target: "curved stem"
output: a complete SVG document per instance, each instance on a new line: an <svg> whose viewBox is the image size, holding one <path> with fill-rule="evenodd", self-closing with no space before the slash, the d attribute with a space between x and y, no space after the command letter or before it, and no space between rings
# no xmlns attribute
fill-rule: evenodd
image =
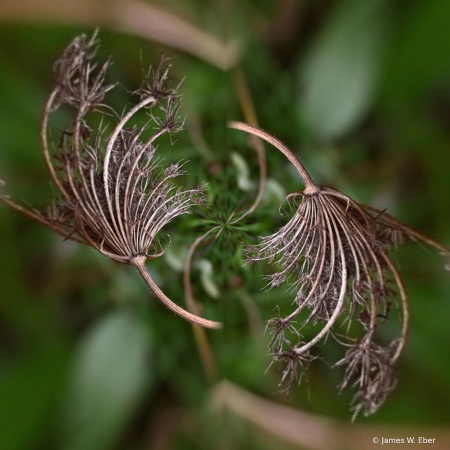
<svg viewBox="0 0 450 450"><path fill-rule="evenodd" d="M403 226L402 228L406 230L406 232L412 236L416 239L423 242L428 245L435 248L439 251L443 253L443 254L450 255L450 249L431 238L428 237L417 231L402 224Z"/></svg>
<svg viewBox="0 0 450 450"><path fill-rule="evenodd" d="M230 223L230 225L237 223L245 217L253 213L260 203L263 196L267 180L267 167L264 146L260 139L255 137L252 141L253 146L257 153L258 164L260 172L260 176L257 195L251 207L242 215ZM249 89L243 72L242 70L238 70L235 75L235 83L237 94L243 114L247 122L257 125L257 119L256 114Z"/></svg>
<svg viewBox="0 0 450 450"><path fill-rule="evenodd" d="M67 192L62 185L56 174L50 155L48 147L47 131L48 127L48 122L50 111L55 100L59 92L59 88L55 88L48 98L46 103L43 109L41 121L41 144L46 165L47 168L53 181L60 192L67 201L70 197Z"/></svg>
<svg viewBox="0 0 450 450"><path fill-rule="evenodd" d="M404 348L406 344L406 340L408 335L409 329L409 307L405 290L401 279L396 268L388 256L383 252L382 256L391 270L393 274L401 296L403 311L403 324L401 337L400 342L394 354L391 358L391 363L394 363L398 359Z"/></svg>
<svg viewBox="0 0 450 450"><path fill-rule="evenodd" d="M24 207L14 202L7 197L0 194L0 202L10 207L14 210L36 221L41 224L46 226L53 231L64 238L64 240L69 239L75 242L86 245L91 246L90 244L83 239L76 236L72 234L73 230L68 227L56 223L46 218L38 213Z"/></svg>
<svg viewBox="0 0 450 450"><path fill-rule="evenodd" d="M215 329L222 329L222 323L202 318L185 310L168 298L155 283L147 271L145 264L145 258L141 257L133 259L131 262L136 268L148 286L166 307L184 319L192 323L206 328Z"/></svg>
<svg viewBox="0 0 450 450"><path fill-rule="evenodd" d="M304 167L296 156L284 144L268 133L254 126L242 122L234 121L228 121L228 127L246 132L259 137L271 144L283 153L295 167L299 173L305 186L304 194L311 194L319 191L319 190Z"/></svg>
<svg viewBox="0 0 450 450"><path fill-rule="evenodd" d="M192 287L190 277L192 258L195 250L201 241L205 238L212 232L218 229L220 227L218 226L211 229L196 239L190 248L185 261L183 278L185 297L186 304L188 309L192 312L198 314L198 308L194 300L192 291Z"/></svg>
<svg viewBox="0 0 450 450"><path fill-rule="evenodd" d="M387 213L376 208L369 206L363 206L367 209L372 212L379 214L382 221L386 223L391 227L396 228L403 231L408 235L419 241L421 241L430 246L435 248L445 254L450 255L450 248L446 246L441 244L433 239L426 236L420 232L406 225L399 220Z"/></svg>
<svg viewBox="0 0 450 450"><path fill-rule="evenodd" d="M328 200L330 206L333 210L342 230L347 238L347 242L352 252L354 258L356 270L356 281L360 282L361 278L360 265L363 268L369 287L371 303L370 324L368 333L364 339L370 343L376 330L377 307L377 303L374 297L373 290L373 281L370 275L366 260L363 254L367 254L372 258L377 270L379 281L384 288L385 283L380 264L372 248L360 228L355 224L353 224L353 232L347 226L341 209L332 201L333 195L324 198ZM355 239L354 231L359 235L360 239ZM352 203L351 199L346 199ZM350 233L354 233L351 238Z"/></svg>
<svg viewBox="0 0 450 450"><path fill-rule="evenodd" d="M192 327L201 360L205 373L209 380L214 380L217 373L217 365L205 329L194 325ZM190 312L198 315L199 313L198 307L193 297L192 288L190 277L192 258L195 250L202 240L206 238L209 234L220 227L215 227L196 239L190 248L185 262L183 279L185 296L185 300L187 307Z"/></svg>

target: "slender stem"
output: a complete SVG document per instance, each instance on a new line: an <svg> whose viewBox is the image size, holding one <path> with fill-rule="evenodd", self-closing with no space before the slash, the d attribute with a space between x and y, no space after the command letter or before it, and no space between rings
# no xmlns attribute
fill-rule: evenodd
<svg viewBox="0 0 450 450"><path fill-rule="evenodd" d="M370 324L369 331L365 338L366 342L370 343L376 330L377 308L377 303L374 297L373 290L373 280L369 272L365 256L362 252L371 257L377 269L378 278L383 288L385 284L382 270L379 261L365 235L362 229L352 222L353 228L349 230L346 219L341 210L332 200L334 193L329 196L325 196L330 206L333 210L337 220L340 224L340 226L347 238L347 242L352 252L354 259L354 265L356 268L356 274L354 281L360 282L361 277L360 272L361 265L366 276L369 287L371 303ZM366 220L365 212L361 209L361 213ZM347 200L353 204L349 197ZM360 240L356 239L359 234ZM338 199L343 197L337 195ZM353 236L350 236L351 232ZM355 230L357 235L355 235Z"/></svg>
<svg viewBox="0 0 450 450"><path fill-rule="evenodd" d="M295 167L299 173L305 186L304 193L311 194L319 190L304 167L298 159L285 145L265 131L253 126L242 122L234 121L228 121L228 127L249 133L259 137L271 144L283 153Z"/></svg>
<svg viewBox="0 0 450 450"><path fill-rule="evenodd" d="M191 325L203 368L207 379L210 382L214 381L217 377L217 366L214 354L207 335L205 328L199 326L192 323Z"/></svg>
<svg viewBox="0 0 450 450"><path fill-rule="evenodd" d="M450 250L449 248L430 238L415 230L403 225L402 228L406 230L406 232L412 236L416 239L423 242L428 245L435 248L439 251L443 253L443 254L450 255Z"/></svg>
<svg viewBox="0 0 450 450"><path fill-rule="evenodd" d="M75 242L86 245L91 246L85 240L71 234L73 230L61 224L61 225L50 220L49 220L38 213L24 207L14 202L7 197L0 195L0 202L10 207L14 210L36 221L41 224L46 226L59 235L66 239L69 239Z"/></svg>
<svg viewBox="0 0 450 450"><path fill-rule="evenodd" d="M222 325L221 323L202 318L185 310L168 298L155 283L147 271L145 264L145 257L136 257L131 262L136 268L148 286L166 307L184 319L192 323L206 328L215 329L221 329Z"/></svg>
<svg viewBox="0 0 450 450"><path fill-rule="evenodd" d="M260 175L257 195L251 207L242 215L230 223L230 225L234 224L240 221L245 217L253 213L260 203L265 189L267 178L267 167L264 146L260 139L254 137L251 142L257 153L258 164L260 172ZM255 110L247 83L243 71L238 70L235 75L235 84L241 108L246 121L251 123L257 126L257 119Z"/></svg>
<svg viewBox="0 0 450 450"><path fill-rule="evenodd" d="M191 312L197 314L199 313L198 308L193 298L192 287L190 276L192 260L193 255L195 250L201 241L205 238L212 232L218 229L220 226L216 226L197 238L194 242L190 248L185 261L184 270L183 281L184 285L185 299L187 307Z"/></svg>
<svg viewBox="0 0 450 450"><path fill-rule="evenodd" d="M404 224L399 220L387 213L376 208L369 206L365 206L363 207L374 213L378 213L382 221L386 223L391 227L396 228L401 230L411 237L428 245L435 248L445 254L450 255L450 248L441 244L433 239L430 238Z"/></svg>
<svg viewBox="0 0 450 450"><path fill-rule="evenodd" d="M408 334L409 330L409 307L405 290L401 279L396 268L388 256L383 252L382 256L388 265L393 274L401 296L403 311L403 324L401 337L400 342L397 348L395 353L391 359L391 363L394 363L399 357L405 347Z"/></svg>
<svg viewBox="0 0 450 450"><path fill-rule="evenodd" d="M217 371L217 365L205 330L193 324L192 326L194 335L202 364L207 378L211 381L216 377ZM199 243L211 233L220 227L215 227L196 239L190 248L185 261L183 281L184 285L185 299L188 311L197 315L199 314L198 307L194 300L192 290L192 286L190 278L191 265L194 252Z"/></svg>
<svg viewBox="0 0 450 450"><path fill-rule="evenodd" d="M108 180L108 175L109 163L113 147L116 140L128 120L141 109L148 105L148 104L153 103L157 100L152 96L150 96L145 98L131 109L119 122L112 133L108 141L107 146L105 153L103 167L103 179L105 190L107 194L107 197L109 197Z"/></svg>
<svg viewBox="0 0 450 450"><path fill-rule="evenodd" d="M50 155L48 147L48 143L47 134L49 114L55 99L59 93L59 88L55 88L49 97L45 105L42 113L41 124L41 144L46 165L47 168L53 181L60 192L67 201L70 197L67 192L62 185L56 174Z"/></svg>
<svg viewBox="0 0 450 450"><path fill-rule="evenodd" d="M255 108L253 103L248 85L246 81L244 71L238 67L234 73L234 81L235 87L242 112L245 119L248 123L257 126L258 122Z"/></svg>

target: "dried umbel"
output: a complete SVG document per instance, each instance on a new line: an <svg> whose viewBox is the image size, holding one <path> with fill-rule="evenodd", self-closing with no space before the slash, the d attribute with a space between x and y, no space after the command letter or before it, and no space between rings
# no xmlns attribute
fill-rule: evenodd
<svg viewBox="0 0 450 450"><path fill-rule="evenodd" d="M347 348L344 358L337 362L335 366L345 366L345 374L340 390L353 386L356 392L352 406L355 416L360 412L370 415L380 407L396 385L395 364L405 347L408 333L409 314L406 294L399 274L389 255L404 240L421 241L448 255L449 249L411 229L383 211L360 204L337 190L324 186L316 185L295 155L279 141L264 131L241 122L230 122L229 126L260 137L273 145L287 156L301 175L305 187L303 191L291 194L287 197L288 203L299 199L299 205L290 221L273 235L260 238L259 244L245 248L247 263L252 264L264 260L275 262L279 269L277 273L267 276L268 288L273 288L290 279L295 293L295 309L290 315L276 317L267 324L271 332L270 351L275 361L281 363L283 368L283 381L288 391L299 379L306 364L314 358L310 349L330 335ZM402 329L399 337L386 346L376 342L376 331L395 308L402 311ZM320 330L309 342L302 339L301 330L308 324L323 324ZM356 340L341 330L353 331L356 323L362 330L362 338Z"/></svg>
<svg viewBox="0 0 450 450"><path fill-rule="evenodd" d="M43 153L50 176L60 195L59 199L44 212L26 208L14 202L4 195L0 195L1 202L45 225L63 237L94 248L104 255L117 262L134 265L150 288L168 308L193 323L210 328L219 328L221 324L192 315L174 303L158 288L145 268L146 259L159 257L164 251L156 236L163 226L179 215L190 213L192 205L202 205L204 201L204 187L196 187L185 191L173 185L172 179L185 173L182 163L173 164L163 170L154 158L156 140L164 134L173 134L183 128L178 116L180 100L177 90L170 87L168 81L168 70L163 59L148 75L141 88L135 94L139 101L127 111L119 115L111 108L103 103L105 96L115 86L104 82L111 60L98 64L93 61L99 44L95 34L91 38L81 35L72 41L55 64L53 72L55 85L43 108L41 135ZM49 117L63 107L69 108L75 119L61 134L59 142L49 142ZM129 124L138 112L146 112L146 123L140 127Z"/></svg>

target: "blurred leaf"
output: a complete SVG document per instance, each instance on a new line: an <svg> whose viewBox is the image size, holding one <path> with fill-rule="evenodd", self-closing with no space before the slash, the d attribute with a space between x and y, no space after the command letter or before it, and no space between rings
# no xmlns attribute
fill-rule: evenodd
<svg viewBox="0 0 450 450"><path fill-rule="evenodd" d="M63 448L73 450L98 450L112 448L148 389L150 376L150 368L147 362L149 351L149 337L144 325L134 313L124 310L111 314L94 325L82 342L75 358L65 416L65 439Z"/></svg>
<svg viewBox="0 0 450 450"><path fill-rule="evenodd" d="M299 100L300 116L316 137L322 140L336 139L356 126L364 117L372 103L379 78L386 33L386 0L363 1L357 0L345 0L340 3L329 19L319 36L313 43L305 59L300 65L300 79L302 95Z"/></svg>
<svg viewBox="0 0 450 450"><path fill-rule="evenodd" d="M64 23L68 21L80 25L89 25L101 23L103 27L108 25L115 29L172 47L194 55L223 70L233 67L240 60L240 46L236 39L230 39L223 43L214 35L200 28L170 11L148 3L137 1L121 2L113 8L105 8L99 7L100 2L93 0L68 0L63 3L56 0L47 0L43 2L28 2L24 5L13 0L3 0L0 4L0 22L7 21L23 21L28 22L30 18L34 21L59 21Z"/></svg>
<svg viewBox="0 0 450 450"><path fill-rule="evenodd" d="M236 152L232 152L230 156L231 161L234 166L236 170L237 186L243 191L248 192L254 187L254 183L250 180L250 171L247 162L243 156Z"/></svg>
<svg viewBox="0 0 450 450"><path fill-rule="evenodd" d="M219 289L213 278L214 274L214 270L211 261L205 259L201 259L196 263L196 267L200 269L201 274L200 279L203 287L209 296L213 298L218 298L220 294Z"/></svg>
<svg viewBox="0 0 450 450"><path fill-rule="evenodd" d="M163 256L168 265L174 270L180 273L183 272L186 258L188 251L186 248L180 246L176 247L172 242L171 244L166 250Z"/></svg>
<svg viewBox="0 0 450 450"><path fill-rule="evenodd" d="M393 100L402 100L408 97L414 97L421 93L440 80L447 80L450 72L450 43L448 26L450 14L450 2L446 0L431 0L424 2L416 2L410 13L402 16L401 21L402 25L397 35L398 36L391 49L390 61L385 76L385 100L389 102Z"/></svg>
<svg viewBox="0 0 450 450"><path fill-rule="evenodd" d="M56 347L32 355L3 374L0 379L0 448L11 450L28 450L34 447L41 439L53 419L55 406L65 373L67 359L65 354L60 348Z"/></svg>
<svg viewBox="0 0 450 450"><path fill-rule="evenodd" d="M277 204L281 204L284 200L287 194L283 186L279 182L272 178L268 178L266 182L265 190L263 196L263 201L270 202Z"/></svg>

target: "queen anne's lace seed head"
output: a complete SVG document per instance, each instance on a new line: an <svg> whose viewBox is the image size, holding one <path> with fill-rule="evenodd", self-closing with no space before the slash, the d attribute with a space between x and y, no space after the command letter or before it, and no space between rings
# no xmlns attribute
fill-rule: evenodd
<svg viewBox="0 0 450 450"><path fill-rule="evenodd" d="M335 189L316 185L298 159L280 142L265 132L249 125L231 121L230 126L261 137L282 151L295 166L303 178L305 189L286 198L292 208L292 200L301 200L289 222L272 235L260 238L256 246L246 246L244 253L249 265L264 260L276 263L278 270L275 274L266 276L267 288L273 288L289 280L295 293L294 310L287 316L278 316L267 324L271 333L270 352L275 361L282 364L282 382L288 391L302 377L298 372L312 359L311 349L328 336L334 337L348 349L343 359L335 365L347 367L341 390L351 386L356 392L352 407L355 413L372 414L380 407L394 388L396 383L394 366L405 346L408 332L408 306L405 292L398 272L390 258L390 253L404 240L419 240L433 246L446 254L450 253L448 249L404 225L383 211L360 204ZM394 308L402 310L402 329L400 337L385 348L376 343L376 331ZM355 342L354 336L336 335L335 325L340 324L344 330L356 319L362 329L362 336ZM301 339L300 330L310 322L323 323L323 328L308 342Z"/></svg>
<svg viewBox="0 0 450 450"><path fill-rule="evenodd" d="M164 251L157 235L164 226L179 215L191 213L193 205L201 205L205 202L204 187L198 185L185 191L174 184L172 179L186 173L183 168L184 163L173 164L163 170L155 159L156 141L164 134L172 135L182 129L183 121L179 119L180 95L169 84L167 60L162 59L148 74L137 94L139 101L127 111L119 115L103 103L105 96L116 85L105 83L110 60L100 64L94 61L99 43L95 34L90 38L84 35L78 36L69 44L55 64L53 71L55 85L45 105L42 123L42 142L44 157L51 177L60 194L60 198L43 212L28 210L1 195L1 201L45 225L65 238L90 246L115 261L135 265L147 283L170 309L195 323L216 329L220 324L194 316L171 302L152 281L144 266L146 259L160 256ZM72 110L74 117L72 124L63 131L58 142L50 144L48 140L49 116L59 110L63 105ZM145 111L148 118L144 126L129 125L138 113ZM111 119L111 114L117 118L113 127L107 124ZM90 123L101 123L96 132Z"/></svg>

